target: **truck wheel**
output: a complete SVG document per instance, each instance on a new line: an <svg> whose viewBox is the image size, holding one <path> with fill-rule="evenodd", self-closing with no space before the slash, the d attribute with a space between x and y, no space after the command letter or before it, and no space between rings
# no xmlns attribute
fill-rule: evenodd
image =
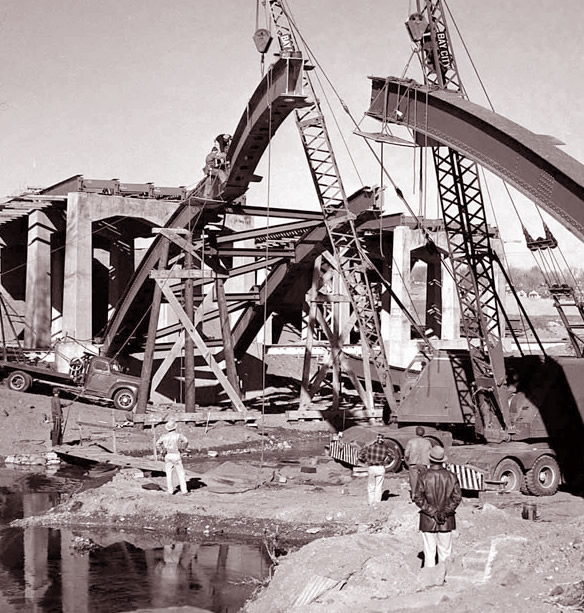
<svg viewBox="0 0 584 613"><path fill-rule="evenodd" d="M28 390L32 385L32 380L31 376L27 373L20 371L13 371L9 376L7 380L8 387L13 391L24 392Z"/></svg>
<svg viewBox="0 0 584 613"><path fill-rule="evenodd" d="M132 409L136 403L136 393L134 390L127 388L123 388L116 391L113 398L114 406L118 409L127 411Z"/></svg>
<svg viewBox="0 0 584 613"><path fill-rule="evenodd" d="M529 493L535 496L550 496L556 493L560 484L560 469L556 459L550 456L545 455L538 458L526 475L526 483Z"/></svg>
<svg viewBox="0 0 584 613"><path fill-rule="evenodd" d="M386 444L394 453L395 458L390 464L386 466L386 472L396 473L400 471L402 467L403 461L403 453L401 448L399 444L395 441L388 439L384 439Z"/></svg>
<svg viewBox="0 0 584 613"><path fill-rule="evenodd" d="M503 484L503 491L509 492L514 491L521 491L524 485L525 478L522 470L519 464L513 460L508 458L501 461L497 466L493 474L494 481L501 481Z"/></svg>

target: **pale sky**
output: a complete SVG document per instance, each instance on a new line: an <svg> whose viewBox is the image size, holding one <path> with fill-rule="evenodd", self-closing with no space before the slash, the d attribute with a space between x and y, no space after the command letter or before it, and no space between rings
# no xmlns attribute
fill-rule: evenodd
<svg viewBox="0 0 584 613"><path fill-rule="evenodd" d="M151 182L165 186L192 185L201 178L204 159L218 133L234 131L246 103L260 80L260 56L251 40L256 27L256 0L0 0L0 135L0 196L18 193L28 187L48 186L75 174L98 179L118 178L128 183ZM582 0L449 0L448 4L497 112L536 132L550 134L567 143L563 150L584 162L584 40L578 34ZM400 76L410 55L410 43L404 24L415 4L409 0L287 0L295 20L323 69L358 122L369 105L370 85L367 76ZM313 209L318 207L294 123L290 118L275 139L259 170L265 181L250 188L247 199L251 204ZM332 129L336 116L361 173L361 182L354 173L335 129L332 135L347 192L380 182L379 170L337 103L327 121ZM385 148L385 160L394 178L416 207L417 195L412 195L411 152L392 152ZM457 61L471 100L486 103L459 40L454 38ZM584 261L584 246L552 222L552 227L577 263ZM504 238L510 241L522 239L517 222L507 219L509 207L503 205ZM530 202L521 208L534 236L542 232ZM396 210L399 203L388 193L387 209ZM520 244L510 243L512 253ZM418 78L418 70L407 75Z"/></svg>

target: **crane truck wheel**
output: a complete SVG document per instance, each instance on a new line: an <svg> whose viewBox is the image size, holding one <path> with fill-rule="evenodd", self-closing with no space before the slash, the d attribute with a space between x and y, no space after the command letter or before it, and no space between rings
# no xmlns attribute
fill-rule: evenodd
<svg viewBox="0 0 584 613"><path fill-rule="evenodd" d="M545 455L538 458L526 475L526 484L528 492L535 496L550 496L555 494L559 487L561 479L559 466L557 460L550 456Z"/></svg>
<svg viewBox="0 0 584 613"><path fill-rule="evenodd" d="M502 487L504 492L521 491L524 486L525 478L522 469L518 463L512 459L506 458L501 461L496 467L493 476L494 480L502 482Z"/></svg>
<svg viewBox="0 0 584 613"><path fill-rule="evenodd" d="M401 446L396 442L390 439L384 439L386 444L393 452L395 457L390 464L386 465L386 471L394 473L399 472L402 466L403 462L403 452Z"/></svg>
<svg viewBox="0 0 584 613"><path fill-rule="evenodd" d="M7 384L10 389L14 391L23 392L27 391L32 385L32 380L31 376L27 373L20 371L14 371L9 375L7 380Z"/></svg>
<svg viewBox="0 0 584 613"><path fill-rule="evenodd" d="M133 409L137 399L135 391L131 389L127 388L123 388L116 391L113 398L114 405L116 409L123 410L127 411Z"/></svg>

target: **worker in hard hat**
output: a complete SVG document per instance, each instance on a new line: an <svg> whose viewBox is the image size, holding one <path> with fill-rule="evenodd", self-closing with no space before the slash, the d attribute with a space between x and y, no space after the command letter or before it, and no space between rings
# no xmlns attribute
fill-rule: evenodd
<svg viewBox="0 0 584 613"><path fill-rule="evenodd" d="M174 485L173 481L174 473L176 473L182 494L188 494L184 469L182 462L181 453L187 450L188 446L188 441L186 437L177 431L177 423L173 420L169 420L165 426L167 432L158 439L156 445L157 449L164 454L166 476L167 480L167 490L169 494L174 494Z"/></svg>

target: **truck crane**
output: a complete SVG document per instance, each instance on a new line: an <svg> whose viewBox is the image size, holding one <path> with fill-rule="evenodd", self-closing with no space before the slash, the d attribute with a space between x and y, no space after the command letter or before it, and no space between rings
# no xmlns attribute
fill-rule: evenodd
<svg viewBox="0 0 584 613"><path fill-rule="evenodd" d="M416 145L431 148L448 246L448 254L461 308L461 326L469 351L446 351L434 356L407 397L400 399L399 422L410 427L417 422L432 423L453 431L465 444L452 447L449 453L452 462L459 466L471 466L482 472L485 481L492 481L507 490L518 490L535 495L551 495L556 492L563 478L577 488L583 484L581 438L584 433L584 395L581 382L582 362L576 358L552 358L545 356L506 357L503 352L501 315L506 316L495 286L495 266L499 264L490 240L477 163L447 143L448 139L432 138L420 127L428 117L421 115L407 125L418 109L409 110L404 92L411 88L417 88L412 98L440 91L466 99L453 52L442 0L417 0L417 9L405 23L419 57L424 79L423 86L391 77L385 80L373 77L371 104L368 115L383 122L412 126ZM363 444L371 437L358 427L344 433L344 443ZM458 391L457 408L450 394L452 388ZM345 448L336 456L346 460L350 456ZM389 429L385 438L395 438Z"/></svg>

